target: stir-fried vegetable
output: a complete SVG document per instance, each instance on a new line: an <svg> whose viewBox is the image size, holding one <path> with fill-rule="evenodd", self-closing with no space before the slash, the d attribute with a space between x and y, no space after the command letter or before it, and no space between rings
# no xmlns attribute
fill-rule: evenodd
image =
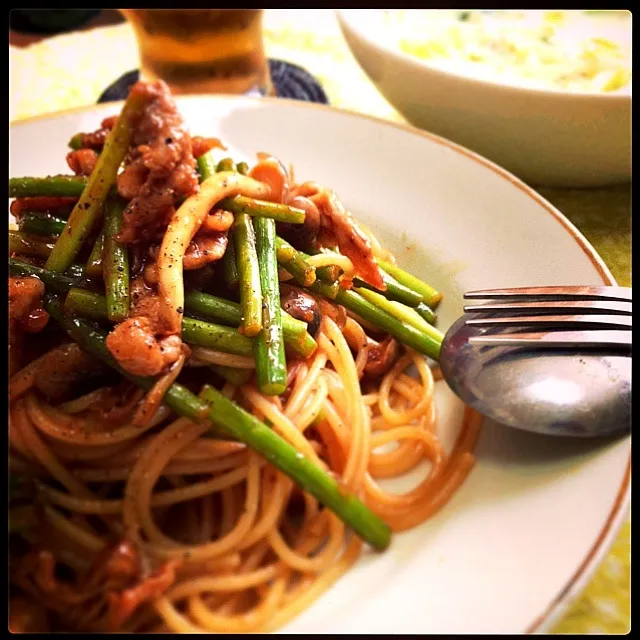
<svg viewBox="0 0 640 640"><path fill-rule="evenodd" d="M26 233L41 236L57 236L63 232L66 222L54 216L37 212L26 212L20 217L19 228Z"/></svg>
<svg viewBox="0 0 640 640"><path fill-rule="evenodd" d="M108 315L109 319L115 322L120 322L128 316L129 310L129 264L127 247L119 242L115 237L120 233L122 222L123 204L118 201L110 201L107 205L104 228L103 269Z"/></svg>
<svg viewBox="0 0 640 640"><path fill-rule="evenodd" d="M276 240L277 258L279 265L294 277L297 282L304 286L310 286L316 281L316 271L314 267L307 264L302 253L298 251L284 239L277 237Z"/></svg>
<svg viewBox="0 0 640 640"><path fill-rule="evenodd" d="M442 298L442 294L429 285L392 263L382 260L378 260L380 267L390 275L399 283L421 295L422 301L432 309L436 307Z"/></svg>
<svg viewBox="0 0 640 640"><path fill-rule="evenodd" d="M238 214L233 229L233 235L236 257L236 266L239 278L240 297L242 312L242 330L248 336L256 336L262 328L262 300L260 278L260 268L258 261L254 228L250 218L245 214Z"/></svg>
<svg viewBox="0 0 640 640"><path fill-rule="evenodd" d="M302 224L305 219L305 212L299 209L285 205L268 202L240 196L236 196L232 198L226 198L218 204L219 208L229 211L236 214L244 213L252 217L267 218L277 221L296 224Z"/></svg>
<svg viewBox="0 0 640 640"><path fill-rule="evenodd" d="M18 231L9 231L9 249L10 253L36 257L47 258L53 248L54 244L36 236L31 236L26 233Z"/></svg>
<svg viewBox="0 0 640 640"><path fill-rule="evenodd" d="M256 235L257 255L260 268L260 279L262 294L262 328L255 341L254 346L256 365L256 377L259 390L266 395L280 395L286 390L286 367L280 301L278 270L275 241L276 237L275 221L267 218L254 220Z"/></svg>
<svg viewBox="0 0 640 640"><path fill-rule="evenodd" d="M110 190L115 183L117 172L128 150L133 132L133 123L144 107L144 102L139 94L131 92L125 103L115 126L107 136L104 147L95 167L56 244L46 263L47 268L53 271L64 272L74 260L88 236L95 227L103 213L102 209Z"/></svg>

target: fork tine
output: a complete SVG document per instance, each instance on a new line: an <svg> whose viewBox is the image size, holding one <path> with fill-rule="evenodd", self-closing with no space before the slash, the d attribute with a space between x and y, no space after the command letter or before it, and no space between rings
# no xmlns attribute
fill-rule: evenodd
<svg viewBox="0 0 640 640"><path fill-rule="evenodd" d="M470 299L493 298L498 299L526 297L539 298L547 298L592 299L626 301L631 301L631 289L624 287L590 286L547 286L545 287L525 287L478 290L465 293L463 298Z"/></svg>
<svg viewBox="0 0 640 640"><path fill-rule="evenodd" d="M480 346L502 346L548 348L571 347L597 348L602 347L616 347L631 348L632 332L626 331L606 330L602 331L560 331L525 333L486 335L471 337L468 342Z"/></svg>
<svg viewBox="0 0 640 640"><path fill-rule="evenodd" d="M631 315L632 311L631 302L583 300L547 301L525 302L516 300L508 302L488 303L464 306L465 313L490 312L532 311L543 313L552 312L579 313L596 313L603 311L611 314L616 313Z"/></svg>
<svg viewBox="0 0 640 640"><path fill-rule="evenodd" d="M588 325L586 328L606 327L617 328L632 328L632 320L630 316L612 315L593 315L557 315L551 316L547 315L529 316L498 317L488 318L470 318L465 320L465 324L477 326L498 326L521 325L542 325L550 327L568 327L574 325Z"/></svg>

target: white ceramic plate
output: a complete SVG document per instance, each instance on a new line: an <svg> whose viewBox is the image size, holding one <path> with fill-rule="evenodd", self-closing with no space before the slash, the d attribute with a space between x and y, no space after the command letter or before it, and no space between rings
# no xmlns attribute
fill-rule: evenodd
<svg viewBox="0 0 640 640"><path fill-rule="evenodd" d="M606 552L629 508L630 438L595 442L548 439L486 423L477 450L477 465L454 499L424 526L395 537L390 550L382 555L366 554L356 567L283 631L294 633L507 633L548 629L578 594ZM270 151L286 163L293 162L297 179L312 179L332 186L357 217L374 229L382 242L394 250L401 264L442 290L445 296L439 315L443 330L462 312L462 291L497 286L612 283L609 271L578 231L552 206L511 175L473 153L437 137L346 112L289 101L215 97L180 99L180 108L194 134L220 136L236 158L253 159L256 151ZM105 116L117 113L120 105L109 104L25 122L10 128L10 175L43 175L68 171L64 159L68 139L76 132L94 130ZM443 382L438 390L439 430L448 443L455 437L462 407Z"/></svg>

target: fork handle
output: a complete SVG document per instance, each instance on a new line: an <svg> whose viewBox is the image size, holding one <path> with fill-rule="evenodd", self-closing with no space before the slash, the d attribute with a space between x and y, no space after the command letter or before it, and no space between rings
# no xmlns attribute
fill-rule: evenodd
<svg viewBox="0 0 640 640"><path fill-rule="evenodd" d="M505 299L523 297L549 299L549 298L581 300L588 299L603 300L632 301L631 288L614 286L545 286L543 287L524 287L478 290L465 293L463 298L470 299L480 299L484 298Z"/></svg>

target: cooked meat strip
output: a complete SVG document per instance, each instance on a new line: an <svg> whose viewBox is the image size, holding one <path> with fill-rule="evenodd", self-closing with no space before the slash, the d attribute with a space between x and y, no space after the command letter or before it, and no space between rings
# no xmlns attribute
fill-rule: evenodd
<svg viewBox="0 0 640 640"><path fill-rule="evenodd" d="M106 346L122 368L135 375L144 376L155 376L160 374L166 366L176 361L180 355L181 339L177 336L169 336L165 338L158 339L151 321L145 316L131 317L120 323L110 332L106 339Z"/></svg>
<svg viewBox="0 0 640 640"><path fill-rule="evenodd" d="M23 329L29 332L38 332L47 324L48 314L42 307L42 300L45 290L44 283L38 278L29 276L25 277L19 277L9 276L8 281L8 293L10 326L19 323Z"/></svg>
<svg viewBox="0 0 640 640"><path fill-rule="evenodd" d="M114 115L104 119L101 124L100 129L90 133L83 134L81 142L83 148L88 148L100 151L103 147L107 136L117 121L118 116Z"/></svg>
<svg viewBox="0 0 640 640"><path fill-rule="evenodd" d="M229 230L233 224L234 220L233 214L227 211L218 209L211 212L204 220L200 228L200 233L215 232L224 232Z"/></svg>
<svg viewBox="0 0 640 640"><path fill-rule="evenodd" d="M351 259L357 276L368 283L380 290L385 290L386 286L380 274L369 240L356 224L350 213L346 211L333 191L324 190L310 197L321 213L320 222L321 226L318 240L321 246L332 247L337 245L342 253Z"/></svg>
<svg viewBox="0 0 640 640"><path fill-rule="evenodd" d="M10 208L10 212L18 221L23 213L34 211L53 214L70 213L78 199L74 197L40 196L32 197L18 198L12 201Z"/></svg>
<svg viewBox="0 0 640 640"><path fill-rule="evenodd" d="M119 630L124 622L143 604L164 593L175 582L176 562L166 562L156 568L152 568L150 559L145 558L131 541L124 539L98 553L90 567L80 574L73 583L58 578L56 570L58 562L52 552L45 548L34 547L20 562L20 572L14 574L14 580L21 588L42 601L45 606L59 614L66 627L88 629L104 632ZM91 618L86 617L91 612Z"/></svg>
<svg viewBox="0 0 640 640"><path fill-rule="evenodd" d="M131 280L131 293L130 316L133 317L146 316L159 330L163 329L160 325L161 321L159 307L159 301L155 289L146 285L143 278L137 277Z"/></svg>
<svg viewBox="0 0 640 640"><path fill-rule="evenodd" d="M322 186L318 183L314 181L306 181L306 182L298 184L292 187L290 191L290 195L292 198L295 197L300 196L308 198L317 194L324 190Z"/></svg>
<svg viewBox="0 0 640 640"><path fill-rule="evenodd" d="M138 277L131 282L131 306L129 318L114 327L106 339L106 346L119 365L134 375L147 376L155 376L160 374L178 360L181 354L181 341L178 336L166 334L159 311L159 300L155 291L146 285L143 278Z"/></svg>
<svg viewBox="0 0 640 640"><path fill-rule="evenodd" d="M258 153L258 163L253 167L249 173L250 177L270 187L269 201L280 203L284 202L289 190L289 178L286 169L278 159L266 153Z"/></svg>
<svg viewBox="0 0 640 640"><path fill-rule="evenodd" d="M73 395L84 382L107 371L107 366L84 352L77 343L68 343L55 348L48 352L42 359L35 378L35 386L50 399L61 400Z"/></svg>
<svg viewBox="0 0 640 640"><path fill-rule="evenodd" d="M258 163L251 169L249 176L269 186L271 193L269 200L274 202L283 203L304 210L306 214L305 221L302 225L296 224L278 223L278 233L291 242L298 248L308 249L312 247L320 228L320 214L317 207L307 196L314 195L320 191L321 187L313 182L303 183L292 187L290 175L278 159L266 153L258 153Z"/></svg>
<svg viewBox="0 0 640 640"><path fill-rule="evenodd" d="M212 149L217 148L223 150L227 149L218 138L206 138L199 136L193 136L191 140L193 154L196 159L208 152Z"/></svg>
<svg viewBox="0 0 640 640"><path fill-rule="evenodd" d="M228 243L227 232L224 233L198 234L190 243L183 257L183 269L186 271L191 271L199 269L210 263L216 262L224 256ZM160 249L159 245L152 245L149 249L149 255L153 261L145 266L145 279L148 284L157 284L157 268L155 263Z"/></svg>
<svg viewBox="0 0 640 640"><path fill-rule="evenodd" d="M118 177L118 189L120 194L130 201L123 214L123 227L118 237L121 242L132 243L144 240L166 226L178 201L196 192L198 188L198 178L195 170L196 164L192 150L191 139L172 99L167 85L161 81L153 83L137 82L130 92L141 94L147 105L135 125L132 146L125 163L125 168Z"/></svg>
<svg viewBox="0 0 640 640"><path fill-rule="evenodd" d="M9 322L8 347L9 359L9 370L10 376L19 370L24 357L24 346L23 334L40 332L46 325L50 316L42 306L42 297L45 291L44 283L36 277L16 277L10 276L8 280Z"/></svg>
<svg viewBox="0 0 640 640"><path fill-rule="evenodd" d="M157 264L153 261L146 263L143 272L143 276L145 284L149 286L157 287L158 283L158 271Z"/></svg>
<svg viewBox="0 0 640 640"><path fill-rule="evenodd" d="M205 235L198 235L192 240L183 258L183 269L187 271L200 269L206 265L220 260L224 255L228 244L228 240L226 232L217 234Z"/></svg>
<svg viewBox="0 0 640 640"><path fill-rule="evenodd" d="M93 149L85 148L71 151L67 154L66 159L68 165L75 174L81 176L90 176L94 169L98 159L98 154Z"/></svg>
<svg viewBox="0 0 640 640"><path fill-rule="evenodd" d="M175 581L176 574L175 569L175 563L166 562L158 569L132 586L122 591L109 592L107 596L109 608L108 621L110 631L117 631L141 605L156 598L166 592Z"/></svg>

